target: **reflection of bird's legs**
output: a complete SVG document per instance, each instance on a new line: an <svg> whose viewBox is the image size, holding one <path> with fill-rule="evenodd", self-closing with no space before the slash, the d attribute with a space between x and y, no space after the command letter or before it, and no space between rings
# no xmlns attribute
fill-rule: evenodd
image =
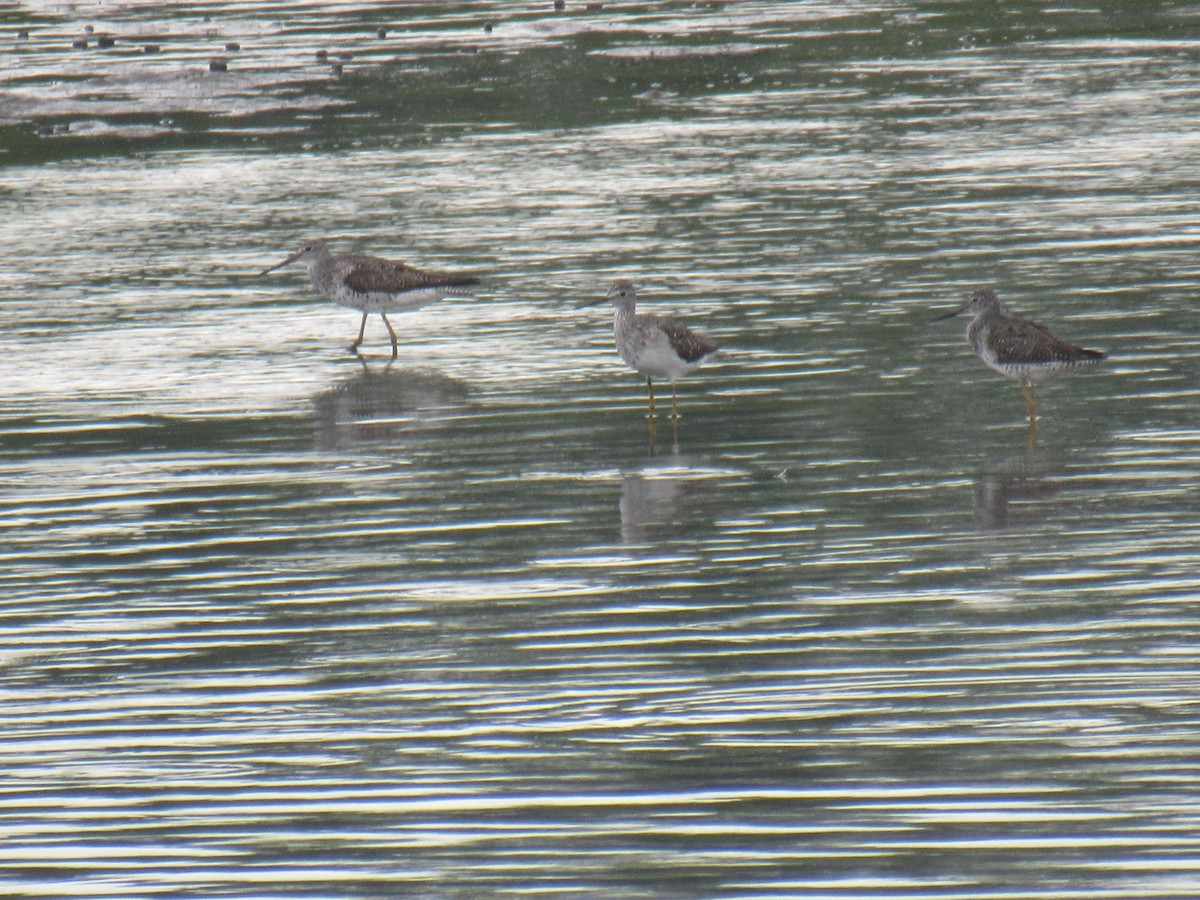
<svg viewBox="0 0 1200 900"><path fill-rule="evenodd" d="M364 336L368 313L364 312L361 319L360 328L356 339L351 344L349 347L350 352L357 353Z"/></svg>
<svg viewBox="0 0 1200 900"><path fill-rule="evenodd" d="M383 320L388 331L391 343L393 360L397 358L398 351L396 334L385 313L380 312L381 317Z"/></svg>
<svg viewBox="0 0 1200 900"><path fill-rule="evenodd" d="M653 450L656 438L656 426L655 401L652 380L648 375L647 379L648 399L648 424L652 451Z"/></svg>

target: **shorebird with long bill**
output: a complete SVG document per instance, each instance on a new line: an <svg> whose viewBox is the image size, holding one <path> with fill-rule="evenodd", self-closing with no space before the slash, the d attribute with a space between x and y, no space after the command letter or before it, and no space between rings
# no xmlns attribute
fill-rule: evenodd
<svg viewBox="0 0 1200 900"><path fill-rule="evenodd" d="M933 321L940 321L966 313L971 319L966 332L967 339L978 356L987 366L1017 382L1026 401L1031 432L1036 432L1037 418L1036 386L1052 377L1104 359L1106 355L1100 351L1081 348L1066 341L1041 324L1010 314L994 290L986 288L974 291L963 306L936 317Z"/></svg>
<svg viewBox="0 0 1200 900"><path fill-rule="evenodd" d="M466 295L469 287L479 283L479 279L472 274L424 270L400 262L363 254L331 252L325 239L314 239L302 243L297 251L281 262L259 272L261 276L297 261L305 263L313 287L340 305L360 310L362 317L357 337L348 348L356 355L363 340L369 314L379 314L388 330L394 360L398 353L398 339L386 313L412 310L441 299L449 294Z"/></svg>
<svg viewBox="0 0 1200 900"><path fill-rule="evenodd" d="M620 357L631 367L647 379L649 427L652 445L656 437L654 378L670 381L672 392L671 417L673 436L678 442L678 422L676 381L719 353L719 345L710 338L692 331L680 322L664 316L636 313L637 289L633 283L623 280L613 283L605 296L580 304L587 307L609 301L615 309L614 326L615 343Z"/></svg>

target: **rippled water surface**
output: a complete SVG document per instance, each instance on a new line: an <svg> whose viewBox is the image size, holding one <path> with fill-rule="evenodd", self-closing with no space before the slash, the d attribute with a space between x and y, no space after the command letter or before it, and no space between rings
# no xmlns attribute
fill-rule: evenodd
<svg viewBox="0 0 1200 900"><path fill-rule="evenodd" d="M1118 3L1009 11L990 3L606 3L599 11L570 0L562 13L548 3L44 3L0 7L0 316L0 728L0 894L16 897L1180 897L1200 895L1200 490L1198 323L1200 17L1188 5ZM351 249L482 274L480 292L391 317L401 336L395 363L376 317L359 359L345 351L359 316L318 296L298 264L258 277L308 236ZM959 321L931 322L981 286L1109 360L1042 387L1040 429L1030 436L1020 391L974 358ZM649 445L643 382L616 357L609 306L580 307L619 277L639 283L642 309L674 314L723 343L727 355L679 383L679 443L663 417Z"/></svg>

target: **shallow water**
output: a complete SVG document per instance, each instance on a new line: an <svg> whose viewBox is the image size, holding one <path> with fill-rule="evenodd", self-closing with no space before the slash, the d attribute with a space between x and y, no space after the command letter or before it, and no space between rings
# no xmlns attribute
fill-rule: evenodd
<svg viewBox="0 0 1200 900"><path fill-rule="evenodd" d="M1196 791L1200 524L1195 314L1197 17L1181 7L1003 13L986 4L607 4L602 12L508 3L180 5L27 4L0 13L0 211L6 223L0 285L5 391L0 400L0 722L4 728L0 879L5 896L470 897L1195 897L1200 884ZM382 323L370 321L362 360L345 352L359 317L315 295L298 266L255 277L315 233L348 248L485 274L480 294L393 316L402 344L392 365ZM981 285L1110 360L1043 387L1037 442L1029 441L1020 391L979 364L963 339L964 321L930 322ZM650 451L643 384L615 356L608 306L578 309L619 276L639 282L643 309L671 313L723 342L728 356L681 381L678 447L664 417ZM72 49L87 23L116 37L112 49Z"/></svg>

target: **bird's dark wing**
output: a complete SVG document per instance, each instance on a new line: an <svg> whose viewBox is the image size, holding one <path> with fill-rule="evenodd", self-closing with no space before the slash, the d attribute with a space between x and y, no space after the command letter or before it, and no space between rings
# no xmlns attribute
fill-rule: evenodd
<svg viewBox="0 0 1200 900"><path fill-rule="evenodd" d="M997 362L1004 365L1041 364L1052 362L1073 363L1104 358L1104 354L1098 351L1084 349L1067 342L1039 323L1017 318L1003 318L988 327L988 341L996 355Z"/></svg>
<svg viewBox="0 0 1200 900"><path fill-rule="evenodd" d="M705 336L692 331L681 323L666 317L656 316L655 320L662 331L666 335L671 346L681 359L689 363L694 363L717 351L720 347L716 342Z"/></svg>
<svg viewBox="0 0 1200 900"><path fill-rule="evenodd" d="M347 268L343 280L349 288L360 293L396 293L428 287L455 287L479 284L478 278L468 274L421 270L403 263L369 256L351 256L346 259Z"/></svg>

